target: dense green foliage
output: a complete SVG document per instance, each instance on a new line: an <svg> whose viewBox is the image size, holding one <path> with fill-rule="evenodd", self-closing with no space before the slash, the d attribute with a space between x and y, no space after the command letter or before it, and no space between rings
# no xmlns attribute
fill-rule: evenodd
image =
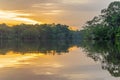
<svg viewBox="0 0 120 80"><path fill-rule="evenodd" d="M80 35L81 34L80 31L76 31L70 30L68 26L67 25L55 24L44 24L38 25L40 24L31 25L23 24L11 26L9 26L5 24L0 24L0 52L1 54L5 54L9 51L19 52L21 53L34 52L51 53L51 51L55 53L59 53L68 52L69 47L71 47L78 43L79 39L81 38Z"/></svg>
<svg viewBox="0 0 120 80"><path fill-rule="evenodd" d="M46 40L50 39L59 40L72 40L74 38L80 38L79 36L80 32L78 31L76 31L70 30L68 26L59 24L45 24L37 25L39 24L33 25L22 24L13 26L8 26L5 24L0 24L0 40Z"/></svg>
<svg viewBox="0 0 120 80"><path fill-rule="evenodd" d="M84 35L84 39L85 39L83 43L82 41L81 47L83 47L87 52L88 56L92 58L96 61L100 61L102 64L102 68L109 71L109 72L112 76L119 77L120 75L120 41L119 43L120 37L120 1L115 1L111 3L110 3L108 7L109 8L104 9L101 11L101 15L98 16L93 18L92 20L87 22L84 28L81 32L82 32L82 35Z"/></svg>
<svg viewBox="0 0 120 80"><path fill-rule="evenodd" d="M98 16L93 18L92 20L87 22L85 27L83 31L84 35L85 38L87 39L102 40L112 40L119 39L120 37L120 1L116 1L114 2L113 2L109 5L107 9L103 9L101 12L101 15Z"/></svg>

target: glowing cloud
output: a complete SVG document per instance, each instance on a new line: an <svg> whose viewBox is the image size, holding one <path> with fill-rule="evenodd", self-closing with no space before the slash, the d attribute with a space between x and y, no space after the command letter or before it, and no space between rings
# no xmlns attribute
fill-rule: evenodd
<svg viewBox="0 0 120 80"><path fill-rule="evenodd" d="M64 3L79 3L84 4L90 2L89 0L63 0Z"/></svg>
<svg viewBox="0 0 120 80"><path fill-rule="evenodd" d="M44 12L43 14L48 15L53 15L58 14L62 12L62 10L52 10L48 12Z"/></svg>
<svg viewBox="0 0 120 80"><path fill-rule="evenodd" d="M77 27L78 29L82 29L86 22L87 21L91 20L93 17L98 15L99 14L100 14L101 9L107 8L110 2L114 1L116 0L0 0L0 23L5 23L13 25L14 24L26 23L33 24L42 22L43 23L59 23ZM35 15L30 15L30 14L34 14ZM27 13L29 14L24 14Z"/></svg>
<svg viewBox="0 0 120 80"><path fill-rule="evenodd" d="M8 20L8 22L11 21L12 23L12 21L17 23L21 23L32 24L37 24L38 22L38 24L42 23L35 20L33 20L29 18L25 18L25 17L29 17L30 15L31 14L19 13L18 13L10 11L4 11L0 10L0 17L1 23L3 19L5 24ZM5 23L5 21L6 21L6 22ZM13 22L13 24L14 24L14 23Z"/></svg>

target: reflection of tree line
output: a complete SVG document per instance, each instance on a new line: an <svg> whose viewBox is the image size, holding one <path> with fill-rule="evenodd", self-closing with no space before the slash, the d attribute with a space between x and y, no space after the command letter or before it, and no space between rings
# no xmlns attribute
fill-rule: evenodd
<svg viewBox="0 0 120 80"><path fill-rule="evenodd" d="M21 53L25 54L26 53L42 53L46 54L49 53L56 54L56 53L58 54L65 53L69 52L69 48L78 44L77 43L76 41L66 40L58 40L60 41L56 40L50 40L36 41L31 40L27 41L29 40L25 41L20 41L16 40L16 41L11 40L7 40L5 41L1 40L0 43L0 52L1 54L5 54L10 51Z"/></svg>
<svg viewBox="0 0 120 80"><path fill-rule="evenodd" d="M91 41L87 42L89 41L83 41L85 42L81 44L81 48L82 47L89 53L87 53L89 57L93 58L95 61L100 61L102 64L102 68L109 71L112 76L119 77L120 75L120 42L116 41L117 42L109 41L93 41L89 42Z"/></svg>

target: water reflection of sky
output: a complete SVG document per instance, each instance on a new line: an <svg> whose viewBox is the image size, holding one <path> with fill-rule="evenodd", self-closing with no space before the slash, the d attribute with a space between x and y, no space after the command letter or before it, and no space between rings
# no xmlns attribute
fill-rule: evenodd
<svg viewBox="0 0 120 80"><path fill-rule="evenodd" d="M5 55L0 55L0 80L119 80L120 78L116 78L112 77L111 76L107 71L101 69L101 67L100 63L98 63L94 62L91 58L86 57L82 49L77 48L73 47L75 48L71 48L69 54L57 55L53 55L35 54L30 54L28 53L23 55L21 54L14 53L11 51L9 52Z"/></svg>

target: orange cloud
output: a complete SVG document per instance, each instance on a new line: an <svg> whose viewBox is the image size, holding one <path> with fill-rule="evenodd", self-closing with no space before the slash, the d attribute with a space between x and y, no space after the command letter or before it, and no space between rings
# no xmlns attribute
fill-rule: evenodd
<svg viewBox="0 0 120 80"><path fill-rule="evenodd" d="M36 23L41 24L41 22L34 20L33 20L29 18L24 18L27 17L31 16L31 14L21 13L14 12L10 11L6 11L0 10L0 18L1 22L0 23L14 24L26 23L27 24L38 24Z"/></svg>

